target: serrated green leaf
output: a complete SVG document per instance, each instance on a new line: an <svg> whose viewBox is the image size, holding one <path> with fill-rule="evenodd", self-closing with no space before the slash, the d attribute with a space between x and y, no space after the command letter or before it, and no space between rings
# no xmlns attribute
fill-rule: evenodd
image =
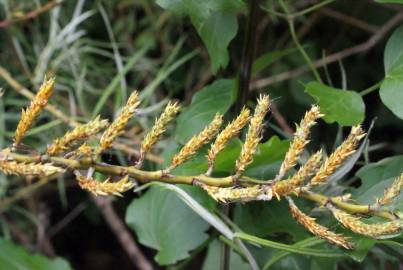
<svg viewBox="0 0 403 270"><path fill-rule="evenodd" d="M190 17L191 21L204 43L209 53L211 60L213 73L216 73L220 67L227 67L229 59L227 48L230 42L235 36L238 30L237 16L237 12L245 6L241 0L216 0L198 1L176 0L156 0L157 4L164 8L174 12L180 15L185 15Z"/></svg>
<svg viewBox="0 0 403 270"><path fill-rule="evenodd" d="M165 265L172 264L189 256L189 251L193 250L207 239L206 229L210 226L188 207L172 192L157 186L153 186L140 198L134 199L127 209L126 214L126 222L136 233L141 243L147 246L159 250L154 259L160 264Z"/></svg>
<svg viewBox="0 0 403 270"><path fill-rule="evenodd" d="M331 123L336 122L343 126L352 126L360 123L364 120L365 112L365 105L360 95L353 91L338 89L328 86L318 82L311 82L305 85L305 92L312 96L321 108L321 112L325 114L324 119L326 122Z"/></svg>
<svg viewBox="0 0 403 270"><path fill-rule="evenodd" d="M24 248L4 239L0 239L0 269L15 270L68 270L72 269L68 262L60 258L50 259L38 254L33 255L28 253Z"/></svg>
<svg viewBox="0 0 403 270"><path fill-rule="evenodd" d="M182 144L185 144L191 137L204 129L214 117L217 112L224 114L231 106L235 100L236 96L236 90L234 81L227 79L220 79L205 87L195 94L190 105L186 111L185 111L178 117L176 133L176 140Z"/></svg>

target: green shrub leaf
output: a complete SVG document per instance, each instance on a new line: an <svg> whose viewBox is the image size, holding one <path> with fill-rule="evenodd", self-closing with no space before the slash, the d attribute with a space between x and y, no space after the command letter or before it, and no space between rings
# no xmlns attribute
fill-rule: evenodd
<svg viewBox="0 0 403 270"><path fill-rule="evenodd" d="M311 82L305 85L305 91L314 98L321 108L321 112L325 114L324 119L326 122L331 123L336 122L343 126L350 126L358 124L364 120L365 112L365 105L360 95L353 91L339 89L327 86L318 82Z"/></svg>
<svg viewBox="0 0 403 270"><path fill-rule="evenodd" d="M72 269L68 262L60 258L50 259L38 254L33 255L28 253L24 248L4 239L0 239L0 269L15 270L33 270L37 269L44 270L70 270Z"/></svg>
<svg viewBox="0 0 403 270"><path fill-rule="evenodd" d="M238 0L219 0L197 1L175 0L156 0L157 4L164 8L174 12L180 15L185 15L190 17L191 21L204 43L207 49L211 59L213 72L216 73L220 67L224 68L228 65L229 59L227 48L230 42L235 36L238 30L237 16L237 12L242 9L244 5L242 1Z"/></svg>
<svg viewBox="0 0 403 270"><path fill-rule="evenodd" d="M153 185L146 193L139 198L133 200L127 209L126 214L126 222L136 233L141 243L147 246L159 250L154 259L160 264L165 265L172 264L189 256L189 252L197 247L207 239L206 229L210 226L187 206L171 191Z"/></svg>
<svg viewBox="0 0 403 270"><path fill-rule="evenodd" d="M185 144L191 137L204 129L214 117L217 112L224 114L228 110L235 100L236 96L236 90L234 81L227 79L220 79L202 89L193 96L192 101L188 109L185 111L178 117L176 133L176 140L182 144Z"/></svg>

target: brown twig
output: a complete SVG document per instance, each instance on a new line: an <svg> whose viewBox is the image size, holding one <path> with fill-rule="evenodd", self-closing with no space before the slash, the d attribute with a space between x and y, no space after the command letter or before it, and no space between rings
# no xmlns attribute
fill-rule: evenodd
<svg viewBox="0 0 403 270"><path fill-rule="evenodd" d="M376 33L379 29L379 27L370 24L364 21L348 15L333 9L329 8L322 8L320 12L325 15L332 18L339 20L342 22L371 33Z"/></svg>
<svg viewBox="0 0 403 270"><path fill-rule="evenodd" d="M283 115L281 114L277 108L277 107L274 103L272 104L271 105L271 111L274 118L281 128L287 135L292 136L294 133L293 129L289 126Z"/></svg>
<svg viewBox="0 0 403 270"><path fill-rule="evenodd" d="M61 1L51 1L36 9L26 13L22 16L17 18L11 18L0 21L0 28L7 28L11 26L14 23L26 21L34 18L50 10L56 6L61 4L63 2Z"/></svg>
<svg viewBox="0 0 403 270"><path fill-rule="evenodd" d="M152 265L141 251L137 245L135 241L127 229L124 224L115 211L109 198L105 198L92 196L92 198L96 205L98 206L102 213L110 228L117 238L122 247L132 262L138 269L143 270L149 270L153 269Z"/></svg>
<svg viewBox="0 0 403 270"><path fill-rule="evenodd" d="M369 50L374 47L377 43L381 41L383 37L399 23L403 20L403 12L399 12L382 26L379 30L366 41L358 45L351 47L330 55L324 58L318 60L313 63L315 68L322 67L329 64L343 59L356 54L365 52ZM296 77L309 71L311 69L307 66L303 66L296 69L278 74L274 75L270 77L257 80L252 82L251 89L257 89L295 77Z"/></svg>

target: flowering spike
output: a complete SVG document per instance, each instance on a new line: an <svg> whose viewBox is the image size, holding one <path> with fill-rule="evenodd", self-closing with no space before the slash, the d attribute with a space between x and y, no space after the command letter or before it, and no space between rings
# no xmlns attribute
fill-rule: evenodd
<svg viewBox="0 0 403 270"><path fill-rule="evenodd" d="M287 197L289 204L290 210L293 217L302 225L306 228L313 234L329 242L343 247L346 249L353 249L353 245L347 240L349 239L339 234L335 233L331 231L327 228L317 223L314 218L311 217L302 212L295 204L291 198Z"/></svg>
<svg viewBox="0 0 403 270"><path fill-rule="evenodd" d="M97 150L97 154L98 154L112 146L113 142L116 138L118 136L123 132L123 130L134 113L136 108L139 106L140 102L138 92L134 91L130 96L126 104L123 108L120 114L104 132L100 140L100 144Z"/></svg>
<svg viewBox="0 0 403 270"><path fill-rule="evenodd" d="M64 152L70 148L73 143L79 140L85 139L97 133L108 126L108 120L100 120L99 116L86 124L84 124L76 127L72 130L67 132L64 136L60 138L55 140L52 144L47 147L47 155L55 155Z"/></svg>
<svg viewBox="0 0 403 270"><path fill-rule="evenodd" d="M270 102L268 95L261 95L259 99L253 116L250 121L249 128L246 137L245 142L243 145L240 156L236 162L236 170L235 179L238 179L244 171L247 165L249 165L253 160L253 156L261 139L262 135L263 123L264 118L269 110Z"/></svg>
<svg viewBox="0 0 403 270"><path fill-rule="evenodd" d="M119 181L115 182L110 182L110 178L103 182L100 182L90 177L83 176L77 174L76 176L78 183L81 188L90 192L96 196L100 195L105 196L111 195L122 196L121 193L125 192L129 190L134 187L134 183L129 180L129 176L127 175Z"/></svg>
<svg viewBox="0 0 403 270"><path fill-rule="evenodd" d="M289 149L286 154L283 162L281 166L278 174L275 180L279 180L282 179L288 170L296 165L297 160L305 147L309 142L308 138L309 136L311 127L315 125L317 119L323 116L320 112L319 106L314 105L305 115L301 121L299 125L297 125L296 131L294 134L294 138L290 145Z"/></svg>
<svg viewBox="0 0 403 270"><path fill-rule="evenodd" d="M331 205L326 206L330 209L336 219L345 227L356 233L376 238L381 238L389 235L393 235L400 232L403 226L403 220L399 219L382 223L374 223L370 224L362 222L360 218L352 215L335 207Z"/></svg>
<svg viewBox="0 0 403 270"><path fill-rule="evenodd" d="M269 185L256 185L248 187L222 187L210 186L202 184L199 184L212 198L218 202L224 203L239 202L246 202L250 201L259 200L268 201L272 199L272 190Z"/></svg>
<svg viewBox="0 0 403 270"><path fill-rule="evenodd" d="M250 112L247 108L243 108L239 115L235 120L230 123L218 134L216 139L209 150L207 156L209 167L207 174L211 174L212 170L213 170L214 162L217 156L225 147L231 138L235 137L237 135L250 119Z"/></svg>
<svg viewBox="0 0 403 270"><path fill-rule="evenodd" d="M151 130L145 137L141 145L140 152L140 156L137 164L140 166L145 157L146 153L149 152L153 145L160 139L161 135L165 132L167 124L171 121L178 112L180 107L176 102L174 103L169 102L164 111L159 118L155 120L155 123Z"/></svg>
<svg viewBox="0 0 403 270"><path fill-rule="evenodd" d="M315 176L311 180L310 185L315 186L313 185L318 185L326 182L327 178L332 175L337 168L350 156L354 153L357 147L359 142L365 135L360 125L356 125L358 126L353 126L349 135L345 141L331 154L329 158L326 159L324 163L319 169Z"/></svg>
<svg viewBox="0 0 403 270"><path fill-rule="evenodd" d="M12 161L4 160L0 160L0 170L7 174L27 175L48 176L58 173L63 173L65 170L59 167L53 166L52 164L48 163L41 164L39 163L27 163Z"/></svg>
<svg viewBox="0 0 403 270"><path fill-rule="evenodd" d="M210 141L217 133L223 121L223 116L217 113L211 123L201 132L199 134L192 137L173 158L170 166L165 170L168 172L180 165L186 161L196 153L202 146Z"/></svg>
<svg viewBox="0 0 403 270"><path fill-rule="evenodd" d="M296 174L289 178L285 180L276 181L273 187L273 192L278 199L282 196L288 195L294 192L298 192L297 188L304 184L306 180L313 176L319 167L322 156L322 151L320 150L311 156L308 160L304 165L300 167Z"/></svg>
<svg viewBox="0 0 403 270"><path fill-rule="evenodd" d="M50 97L52 95L55 83L55 79L53 78L47 79L45 78L38 92L34 98L31 102L29 107L25 110L26 111L22 110L21 118L15 131L14 144L17 145L20 143L26 133L33 123L33 122L47 104Z"/></svg>
<svg viewBox="0 0 403 270"><path fill-rule="evenodd" d="M391 204L396 197L400 194L400 190L402 189L403 185L403 173L395 179L391 186L388 187L384 192L383 196L379 199L377 200L377 204L380 205L386 205Z"/></svg>

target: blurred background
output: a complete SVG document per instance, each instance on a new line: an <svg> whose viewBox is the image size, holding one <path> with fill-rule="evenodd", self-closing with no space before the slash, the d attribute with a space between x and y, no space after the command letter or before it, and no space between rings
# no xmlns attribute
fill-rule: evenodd
<svg viewBox="0 0 403 270"><path fill-rule="evenodd" d="M365 104L365 129L375 119L368 149L343 182L350 186L360 186L360 180L355 174L363 165L403 153L403 121L382 103L377 89L385 76L384 59L385 46L390 34L403 23L403 5L366 0L356 1L347 0L329 1L299 0L286 2L291 13L296 13L316 6L314 10L298 14L291 20L295 33L290 32L290 22L276 13L283 12L277 1L224 1L229 8L212 16L217 19L202 29L196 27L200 10L193 10L189 1L168 1L126 0L90 1L0 0L0 87L4 93L0 101L0 149L10 145L22 109L28 105L30 94L36 92L45 76L56 76L56 90L50 102L62 115L56 116L54 111L45 111L31 130L24 143L43 153L50 141L66 132L71 121L85 122L97 115L111 119L117 114L133 89L139 89L143 101L138 116L131 121L126 133L119 140L119 145L103 156L103 160L112 164L132 164L136 160L141 140L169 99L178 100L186 108L196 93L222 79L232 80L235 97L226 110L228 119L232 118L243 101L252 108L259 93L270 93L274 108L267 122L264 141L276 135L281 141L288 141L297 123L315 99L304 91L304 84L317 79L299 49L293 34L316 67L324 83L334 88L351 90L360 93ZM219 269L217 264L206 265L205 260L213 242L203 242L190 259L180 260L168 266L161 266L153 260L156 250L138 242L138 237L125 222L126 211L133 199L142 195L128 192L123 198L95 198L79 188L72 173L46 182L0 174L0 220L2 238L11 241L29 251L40 253L51 258L62 257L75 269L135 269L151 265L157 269ZM167 162L175 149L200 128L187 122L186 127L173 125L146 162L146 169L153 170ZM348 131L336 123L322 122L314 129L312 148L321 147L329 151L345 137ZM374 250L380 257L367 257L361 265L362 269L398 269L400 252L379 248ZM320 269L326 265L340 269L358 269L358 263L350 259L305 264L296 259L296 264L274 264L279 269L299 269L305 266ZM286 234L276 234L273 239L287 242L293 238ZM273 166L258 172L268 177L273 174ZM197 159L179 172L185 172L195 166ZM231 269L244 269L241 263ZM262 218L260 213L255 213L255 218ZM10 269L2 266L0 258L0 269Z"/></svg>

